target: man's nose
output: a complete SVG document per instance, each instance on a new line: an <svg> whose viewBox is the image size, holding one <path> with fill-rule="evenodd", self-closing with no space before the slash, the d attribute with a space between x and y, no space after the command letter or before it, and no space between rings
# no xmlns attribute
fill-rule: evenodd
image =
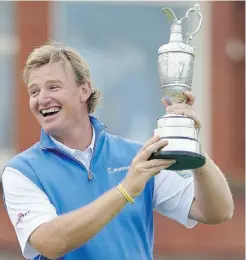
<svg viewBox="0 0 246 260"><path fill-rule="evenodd" d="M39 105L42 106L46 106L51 100L52 99L46 91L41 91L39 95Z"/></svg>

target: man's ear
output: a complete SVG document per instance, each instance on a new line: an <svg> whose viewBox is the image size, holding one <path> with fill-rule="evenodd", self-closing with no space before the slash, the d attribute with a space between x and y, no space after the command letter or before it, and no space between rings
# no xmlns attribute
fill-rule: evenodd
<svg viewBox="0 0 246 260"><path fill-rule="evenodd" d="M85 82L80 86L81 90L80 88L81 93L80 94L80 98L81 102L86 102L89 98L91 95L92 91L90 82L86 82L88 81Z"/></svg>

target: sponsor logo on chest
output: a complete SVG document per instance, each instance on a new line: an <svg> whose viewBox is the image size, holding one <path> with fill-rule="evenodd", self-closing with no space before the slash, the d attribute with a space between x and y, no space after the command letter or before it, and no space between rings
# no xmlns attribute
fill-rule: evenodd
<svg viewBox="0 0 246 260"><path fill-rule="evenodd" d="M107 168L108 175L109 174L113 174L118 173L124 171L128 171L130 167L131 166L120 166L122 167L114 168L110 168L112 167Z"/></svg>

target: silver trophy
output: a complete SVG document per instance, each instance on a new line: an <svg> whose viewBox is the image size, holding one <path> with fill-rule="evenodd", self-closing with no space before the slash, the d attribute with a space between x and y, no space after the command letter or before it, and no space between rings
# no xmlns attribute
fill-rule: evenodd
<svg viewBox="0 0 246 260"><path fill-rule="evenodd" d="M185 98L184 91L190 91L192 82L195 56L194 53L194 49L190 44L193 37L198 31L200 29L202 21L202 15L200 11L200 6L196 4L186 12L186 16L178 20L174 13L171 9L167 8L161 10L167 15L169 22L171 22L170 38L169 43L160 47L158 51L158 69L161 85L161 92L163 93L163 97L171 104L181 103L186 101ZM177 162L168 168L170 170L182 170L198 168L205 164L205 158L201 153L201 147L198 138L198 131L195 127L195 123L193 119L181 115L167 114L157 120L157 127L154 131L154 135L158 135L167 140L170 143L165 147L153 153L150 159L175 159ZM182 30L185 21L191 22L189 18L191 13L195 13L199 21L196 30L192 33L186 33L187 39L184 43Z"/></svg>

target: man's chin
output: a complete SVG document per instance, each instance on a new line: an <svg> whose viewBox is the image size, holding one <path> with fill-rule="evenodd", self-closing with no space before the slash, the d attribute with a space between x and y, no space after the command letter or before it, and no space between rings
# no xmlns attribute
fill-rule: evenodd
<svg viewBox="0 0 246 260"><path fill-rule="evenodd" d="M42 128L46 133L52 136L57 136L61 130L61 128L57 126L51 126L43 125Z"/></svg>
<svg viewBox="0 0 246 260"><path fill-rule="evenodd" d="M53 135L60 131L61 127L61 123L60 125L59 120L60 122L59 118L49 120L51 119L47 118L42 118L40 124L43 130L50 135Z"/></svg>

